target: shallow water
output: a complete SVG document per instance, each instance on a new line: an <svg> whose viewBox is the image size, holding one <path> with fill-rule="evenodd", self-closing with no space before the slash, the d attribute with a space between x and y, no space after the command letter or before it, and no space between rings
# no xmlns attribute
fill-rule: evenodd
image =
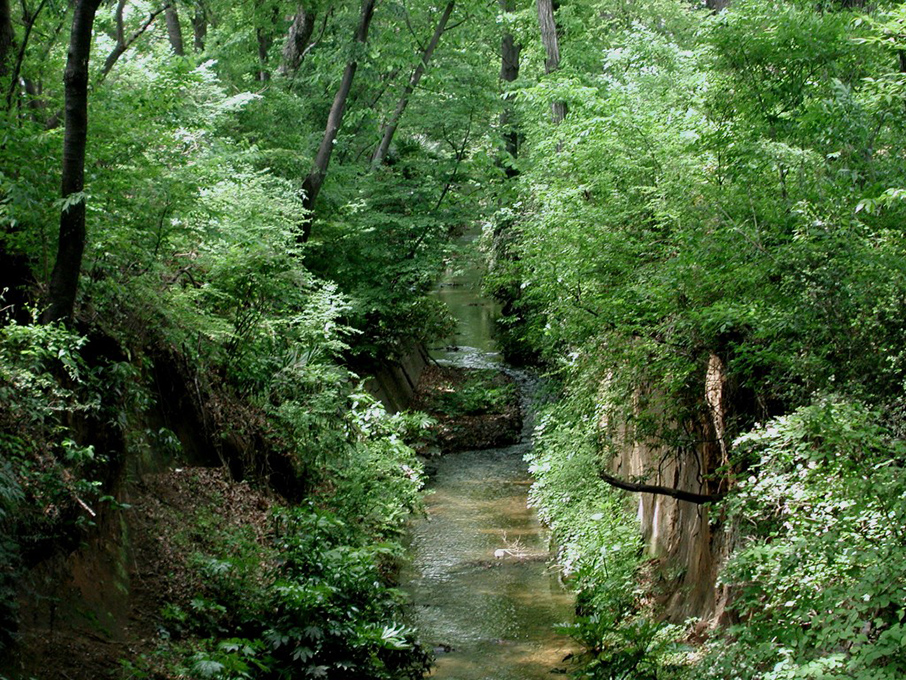
<svg viewBox="0 0 906 680"><path fill-rule="evenodd" d="M456 256L449 261L444 275L433 293L434 297L444 302L456 322L453 334L435 347L430 348L430 355L438 360L451 362L458 365L469 365L469 357L483 364L501 361L494 339L494 325L500 313L500 304L481 295L482 268L476 264L480 255L475 244L477 233L470 232L459 240Z"/></svg>
<svg viewBox="0 0 906 680"><path fill-rule="evenodd" d="M531 418L527 416L521 444L497 449L450 454L430 462L436 469L427 503L429 517L414 524L411 533L411 564L403 582L413 601L416 620L425 643L435 648L438 662L431 678L451 680L532 680L552 677L552 672L567 670L564 658L575 648L567 637L556 633L553 626L571 619L572 600L549 567L548 535L527 503L530 478L524 458L530 444ZM448 303L459 324L454 344L435 349L435 357L452 364L479 367L494 365L508 371L521 385L528 414L537 382L528 374L502 366L493 343L492 329L496 306L480 298L477 286L480 276L476 268L461 267L447 275L456 285L441 285L438 295Z"/></svg>

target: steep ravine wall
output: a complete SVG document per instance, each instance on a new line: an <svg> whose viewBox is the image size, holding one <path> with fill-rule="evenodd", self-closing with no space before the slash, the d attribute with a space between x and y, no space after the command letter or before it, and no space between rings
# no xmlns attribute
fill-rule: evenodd
<svg viewBox="0 0 906 680"><path fill-rule="evenodd" d="M372 375L364 383L365 389L391 412L397 412L406 409L410 404L422 373L430 360L426 349L420 344L414 343L405 349L400 359L383 361L371 370Z"/></svg>
<svg viewBox="0 0 906 680"><path fill-rule="evenodd" d="M165 426L179 438L182 455L177 461L167 452L118 443L115 454L109 446L106 450L117 462L105 490L118 501L96 507L91 527L80 528L75 546L48 547L49 554L35 560L18 582L20 644L0 655L0 677L29 678L40 670L42 680L79 680L106 676L137 638L153 639L154 631L143 630L157 614L161 604L143 591L147 568L140 556L153 553L161 539L142 528L145 507L166 505L174 499L154 496L158 486L145 482L172 477L174 468L223 468L224 490L247 476L266 480L271 488L287 497L294 496L291 461L269 451L253 422L249 428L232 428L225 437L222 422L259 417L251 410L238 411L240 405L206 384L199 384L200 377L172 356L159 356L149 380L160 406L143 416L148 421L132 425L155 431ZM424 348L415 344L405 350L401 359L381 361L364 387L391 412L407 408L423 371L430 360ZM52 669L41 666L52 653ZM150 608L136 619L136 608ZM186 501L202 507L203 498Z"/></svg>
<svg viewBox="0 0 906 680"><path fill-rule="evenodd" d="M636 493L635 498L637 515L648 556L658 559L657 575L668 618L677 623L693 618L701 619L706 625L715 625L724 615L729 595L726 588L717 586L718 575L732 547L731 537L718 511L709 504L698 504L659 494ZM724 440L724 385L722 364L713 356L706 371L704 400L710 417L687 423L685 429L693 434L694 445L678 449L635 440L627 423L612 423L610 428L615 455L611 464L611 473L622 479L645 479L646 483L708 495L717 491L713 472L726 463L726 444Z"/></svg>

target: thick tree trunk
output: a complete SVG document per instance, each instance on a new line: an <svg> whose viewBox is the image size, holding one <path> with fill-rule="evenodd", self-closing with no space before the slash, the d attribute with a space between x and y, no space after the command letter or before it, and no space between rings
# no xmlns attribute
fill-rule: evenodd
<svg viewBox="0 0 906 680"><path fill-rule="evenodd" d="M314 213L313 209L325 178L336 138L341 125L346 103L358 65L358 61L354 58L346 65L339 89L336 94L328 116L327 125L312 168L302 185L303 203L306 213L301 223L302 230L301 241L306 242L310 237ZM368 32L373 15L376 0L363 0L359 23L353 41L363 46L367 41Z"/></svg>
<svg viewBox="0 0 906 680"><path fill-rule="evenodd" d="M13 52L14 34L12 23L11 8L8 0L0 0L0 77L6 76L9 72L9 62Z"/></svg>
<svg viewBox="0 0 906 680"><path fill-rule="evenodd" d="M289 29L286 42L282 52L282 57L279 69L280 74L286 76L292 75L297 71L301 64L313 33L315 21L315 14L300 5L297 10Z"/></svg>
<svg viewBox="0 0 906 680"><path fill-rule="evenodd" d="M168 38L173 52L178 56L185 56L185 51L181 26L177 9L175 5L171 4L166 7L165 16Z"/></svg>
<svg viewBox="0 0 906 680"><path fill-rule="evenodd" d="M386 157L402 116L416 87L421 79L446 27L455 5L455 0L449 0L440 18L433 34L428 44L423 50L419 64L413 72L401 95L396 108L389 121L385 124L381 140L372 158L372 166L379 166Z"/></svg>
<svg viewBox="0 0 906 680"><path fill-rule="evenodd" d="M41 317L44 323L70 319L72 316L86 236L85 221L84 172L87 126L89 63L93 23L100 0L75 0L67 64L64 74L65 124L62 171L62 196L64 203L60 219L60 229L57 254L49 285L48 306Z"/></svg>
<svg viewBox="0 0 906 680"><path fill-rule="evenodd" d="M512 83L517 79L519 74L521 46L515 42L514 36L509 32L505 32L501 42L501 66L500 79L506 83ZM505 97L503 110L500 116L500 125L503 135L506 152L513 159L518 158L519 144L519 134L514 125L512 104ZM500 8L505 13L515 12L515 0L500 0ZM513 177L518 173L511 163L506 166L505 171L508 177Z"/></svg>
<svg viewBox="0 0 906 680"><path fill-rule="evenodd" d="M208 25L207 14L204 5L198 1L195 6L192 18L193 34L193 46L196 53L204 51Z"/></svg>
<svg viewBox="0 0 906 680"><path fill-rule="evenodd" d="M537 11L542 42L546 52L545 73L549 74L559 69L560 61L559 39L554 16L554 7L553 0L537 0ZM565 117L567 110L567 105L562 100L552 103L552 117L555 124L560 123Z"/></svg>

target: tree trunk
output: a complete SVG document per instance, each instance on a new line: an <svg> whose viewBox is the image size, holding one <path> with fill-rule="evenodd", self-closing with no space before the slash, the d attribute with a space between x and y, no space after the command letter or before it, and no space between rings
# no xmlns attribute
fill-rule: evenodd
<svg viewBox="0 0 906 680"><path fill-rule="evenodd" d="M519 74L521 46L515 42L514 36L509 32L505 32L501 42L501 66L500 79L506 83L512 83L517 79ZM506 153L514 160L518 157L519 145L519 134L514 125L512 105L507 94L505 93L503 110L500 116L500 125L503 135ZM515 11L515 0L500 0L500 7L503 13L511 13ZM511 161L505 168L505 172L508 177L515 177L518 173Z"/></svg>
<svg viewBox="0 0 906 680"><path fill-rule="evenodd" d="M0 79L9 73L9 60L13 52L14 34L12 23L11 8L8 0L0 0Z"/></svg>
<svg viewBox="0 0 906 680"><path fill-rule="evenodd" d="M346 65L339 89L336 94L328 116L327 125L312 168L302 185L303 203L306 213L301 222L302 231L301 240L304 244L310 237L314 213L313 209L325 178L336 138L341 125L345 107L358 64L355 55ZM355 34L354 42L363 45L367 42L368 31L373 15L376 0L363 0L360 21Z"/></svg>
<svg viewBox="0 0 906 680"><path fill-rule="evenodd" d="M542 42L546 52L545 73L549 74L559 69L560 61L559 41L557 29L554 17L554 9L553 0L537 0L537 10ZM558 101L552 104L552 119L555 124L560 123L565 117L567 110L566 102Z"/></svg>
<svg viewBox="0 0 906 680"><path fill-rule="evenodd" d="M176 6L171 4L166 7L165 16L168 38L174 53L178 56L184 56L185 52L181 26L178 13Z"/></svg>
<svg viewBox="0 0 906 680"><path fill-rule="evenodd" d="M272 41L268 32L261 26L256 29L256 38L258 50L258 55L259 67L257 79L263 82L270 80L270 73L266 67L267 65L269 51Z"/></svg>
<svg viewBox="0 0 906 680"><path fill-rule="evenodd" d="M73 312L86 235L85 222L84 173L87 126L89 63L93 22L101 0L75 0L67 64L64 72L65 120L62 172L62 196L65 205L61 212L57 254L49 285L48 306L40 319L45 323L71 319Z"/></svg>
<svg viewBox="0 0 906 680"><path fill-rule="evenodd" d="M280 74L286 76L292 75L297 71L301 64L313 33L315 21L315 16L313 12L307 10L304 6L300 5L297 10L289 29L286 42L282 52L282 57L279 69Z"/></svg>
<svg viewBox="0 0 906 680"><path fill-rule="evenodd" d="M275 27L280 17L279 7L275 5L272 10L270 26L258 26L256 29L256 36L258 48L259 66L258 80L262 82L270 81L271 73L268 67L270 60L270 50L274 40Z"/></svg>
<svg viewBox="0 0 906 680"><path fill-rule="evenodd" d="M382 163L388 153L390 145L397 129L401 118L409 102L411 96L423 75L445 29L454 8L455 0L449 0L429 42L423 50L419 64L413 72L401 95L396 108L389 121L385 124L381 141L372 158L372 166L376 167Z"/></svg>
<svg viewBox="0 0 906 680"><path fill-rule="evenodd" d="M198 1L195 6L192 18L193 34L193 46L196 53L204 52L208 25L207 16L204 5Z"/></svg>

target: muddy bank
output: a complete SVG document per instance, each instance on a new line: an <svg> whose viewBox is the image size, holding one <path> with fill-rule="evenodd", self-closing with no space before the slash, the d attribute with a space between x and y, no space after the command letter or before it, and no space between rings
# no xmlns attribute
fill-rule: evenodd
<svg viewBox="0 0 906 680"><path fill-rule="evenodd" d="M430 446L420 452L429 455L498 447L518 443L523 425L519 386L513 378L502 371L491 369L476 369L445 365L430 365L423 371L410 408L430 414L437 422L432 431Z"/></svg>
<svg viewBox="0 0 906 680"><path fill-rule="evenodd" d="M7 670L15 677L66 680L120 677L125 664L140 662L150 677L170 677L171 670L156 654L163 640L171 635L172 621L165 621L166 607L190 611L193 600L206 592L199 570L190 563L193 555L210 552L215 531L235 530L264 546L267 540L268 518L277 501L273 495L246 483L233 481L225 468L186 467L148 475L132 486L121 507L111 513L92 540L73 553L50 560L30 575L33 588L41 587L43 580L53 579L57 584L50 596L22 604L23 636L18 657Z"/></svg>

